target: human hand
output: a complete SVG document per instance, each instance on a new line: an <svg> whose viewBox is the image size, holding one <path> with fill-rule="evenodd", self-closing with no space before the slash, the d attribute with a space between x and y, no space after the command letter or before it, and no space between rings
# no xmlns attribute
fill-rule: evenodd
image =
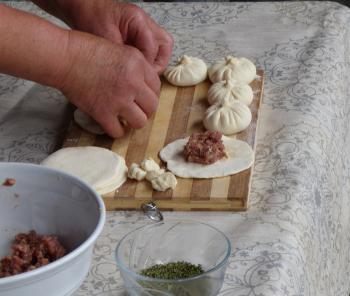
<svg viewBox="0 0 350 296"><path fill-rule="evenodd" d="M97 1L89 0L77 0L73 1L69 0L55 0L69 13L69 17L74 28L103 37L116 44L126 44L135 47L141 51L149 63L154 66L159 74L165 69L169 61L172 52L173 42L172 36L161 27L141 9L135 5L126 3L119 3L112 0L101 0Z"/></svg>
<svg viewBox="0 0 350 296"><path fill-rule="evenodd" d="M156 109L158 104L158 98L160 87L160 82L157 72L146 60L140 51L133 47L125 45L116 45L109 41L93 35L71 30L67 50L67 59L65 63L68 70L57 81L56 87L62 91L70 101L80 109L94 118L112 138L123 136L123 128L119 120L124 118L132 128L141 128L146 124L147 120Z"/></svg>

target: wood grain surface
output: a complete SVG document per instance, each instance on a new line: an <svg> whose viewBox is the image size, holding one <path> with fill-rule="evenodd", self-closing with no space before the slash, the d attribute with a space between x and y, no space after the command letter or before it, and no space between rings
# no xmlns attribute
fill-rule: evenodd
<svg viewBox="0 0 350 296"><path fill-rule="evenodd" d="M163 80L159 102L159 106L157 111L144 128L137 130L128 130L123 138L114 140L105 135L96 136L83 130L72 121L62 147L87 146L92 145L107 148L123 156L128 166L134 162L139 163L146 157L151 157L164 167L167 166L159 160L158 153L163 147L174 140L188 136L197 131L204 131L202 121L205 110L209 107L206 97L208 90L211 85L210 81L206 81L193 87L175 87ZM141 204L154 201L161 210L196 211L235 211L248 209L249 201L249 192L253 171L253 167L233 176L211 179L189 179L177 178L178 182L177 186L173 191L159 192L153 190L149 182L145 180L140 182L128 179L126 183L116 191L103 196L107 210L135 210L140 208ZM255 152L257 130L261 100L263 92L264 74L262 70L258 70L259 78L251 83L254 93L254 98L250 108L252 112L252 122L246 130L233 136L249 143Z"/></svg>

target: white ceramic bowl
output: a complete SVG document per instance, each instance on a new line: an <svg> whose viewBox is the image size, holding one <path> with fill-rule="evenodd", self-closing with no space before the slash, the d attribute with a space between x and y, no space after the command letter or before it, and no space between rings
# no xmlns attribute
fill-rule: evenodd
<svg viewBox="0 0 350 296"><path fill-rule="evenodd" d="M86 183L75 177L60 171L37 165L17 163L0 163L0 257L9 254L11 241L18 232L27 232L33 229L39 234L56 234L62 243L70 252L56 261L32 271L0 279L0 296L20 296L24 295L37 296L60 296L71 295L82 283L89 269L92 256L93 245L102 230L105 219L105 208L102 200L96 192ZM6 178L16 178L16 185L9 187L1 185Z"/></svg>

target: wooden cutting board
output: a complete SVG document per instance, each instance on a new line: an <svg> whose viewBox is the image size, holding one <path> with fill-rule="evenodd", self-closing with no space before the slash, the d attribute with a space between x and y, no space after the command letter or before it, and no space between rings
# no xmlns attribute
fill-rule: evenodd
<svg viewBox="0 0 350 296"><path fill-rule="evenodd" d="M85 146L92 145L107 148L122 155L125 159L128 166L133 162L140 163L145 157L151 157L161 164L158 154L163 147L174 140L188 136L197 131L203 131L202 121L205 110L209 107L206 96L211 83L206 81L194 87L175 87L163 80L161 91L158 110L145 127L139 130L129 130L124 138L114 140L105 135L96 136L84 131L72 121L62 147ZM140 209L141 204L154 201L161 210L196 211L234 211L247 209L249 202L249 193L253 170L253 165L251 168L231 176L213 179L186 179L178 178L177 187L172 191L161 192L153 191L148 181L141 181L129 180L118 190L103 196L107 210L131 210ZM233 136L249 143L255 152L257 128L259 116L259 109L263 92L264 73L259 69L258 74L261 78L256 80L251 83L254 93L254 98L250 108L252 112L252 122L246 130Z"/></svg>

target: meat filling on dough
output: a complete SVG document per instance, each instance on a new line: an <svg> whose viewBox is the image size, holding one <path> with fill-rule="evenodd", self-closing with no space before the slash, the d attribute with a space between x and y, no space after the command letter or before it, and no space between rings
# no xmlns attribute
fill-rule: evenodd
<svg viewBox="0 0 350 296"><path fill-rule="evenodd" d="M184 156L188 162L193 162L203 164L212 164L226 156L225 149L224 145L222 141L222 133L215 131L207 131L203 133L195 133L191 135L187 143L184 148Z"/></svg>

